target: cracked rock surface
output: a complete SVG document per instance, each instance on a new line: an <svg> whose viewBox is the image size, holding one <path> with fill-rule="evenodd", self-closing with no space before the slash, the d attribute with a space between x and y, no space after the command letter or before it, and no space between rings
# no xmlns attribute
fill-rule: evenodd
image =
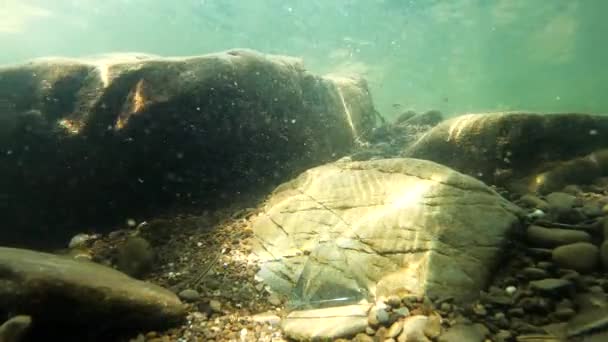
<svg viewBox="0 0 608 342"><path fill-rule="evenodd" d="M360 162L340 161L308 170L292 181L279 186L270 197L263 212L253 219L254 243L253 252L262 264L258 275L275 291L290 298L293 307L322 307L395 294L407 294L452 297L459 302L475 297L486 284L488 277L496 265L512 231L518 221L520 210L480 181L433 162L414 159L397 158Z"/></svg>

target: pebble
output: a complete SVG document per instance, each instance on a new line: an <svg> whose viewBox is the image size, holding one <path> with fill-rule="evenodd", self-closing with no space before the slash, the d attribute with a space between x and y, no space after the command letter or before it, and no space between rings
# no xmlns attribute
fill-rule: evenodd
<svg viewBox="0 0 608 342"><path fill-rule="evenodd" d="M550 210L558 214L566 212L573 208L577 202L577 198L573 195L562 192L553 192L546 196L545 198L549 206Z"/></svg>
<svg viewBox="0 0 608 342"><path fill-rule="evenodd" d="M281 299L277 294L273 293L271 293L268 298L268 302L273 305L276 306L280 306L282 303Z"/></svg>
<svg viewBox="0 0 608 342"><path fill-rule="evenodd" d="M353 342L374 342L374 339L370 336L366 334L362 333L358 333L353 340Z"/></svg>
<svg viewBox="0 0 608 342"><path fill-rule="evenodd" d="M542 279L550 277L547 271L543 269L534 267L525 267L521 272L527 279L534 280Z"/></svg>
<svg viewBox="0 0 608 342"><path fill-rule="evenodd" d="M399 342L419 341L424 342L428 341L428 339L424 333L424 331L428 318L423 315L416 315L407 317L403 321L403 329L401 333L398 338Z"/></svg>
<svg viewBox="0 0 608 342"><path fill-rule="evenodd" d="M503 312L497 312L493 317L497 325L501 327L502 328L508 328L509 324L509 322L506 316Z"/></svg>
<svg viewBox="0 0 608 342"><path fill-rule="evenodd" d="M604 290L601 286L597 285L591 285L590 287L589 285L588 291L591 293L603 293L604 291Z"/></svg>
<svg viewBox="0 0 608 342"><path fill-rule="evenodd" d="M599 262L599 248L592 244L587 242L579 242L558 247L554 249L552 257L553 261L562 268L571 269L581 273L587 273L596 269Z"/></svg>
<svg viewBox="0 0 608 342"><path fill-rule="evenodd" d="M581 208L582 213L586 216L590 218L595 218L603 215L603 211L601 206L597 203L588 203Z"/></svg>
<svg viewBox="0 0 608 342"><path fill-rule="evenodd" d="M572 308L559 308L555 310L554 315L558 318L562 320L567 320L573 317L576 313Z"/></svg>
<svg viewBox="0 0 608 342"><path fill-rule="evenodd" d="M393 323L388 330L385 336L387 338L392 338L396 337L402 332L403 328L403 321L398 321L394 323Z"/></svg>
<svg viewBox="0 0 608 342"><path fill-rule="evenodd" d="M573 302L571 300L567 299L564 299L562 300L556 304L556 307L557 309L562 308L574 308Z"/></svg>
<svg viewBox="0 0 608 342"><path fill-rule="evenodd" d="M505 290L505 292L511 295L515 293L517 290L518 289L514 286L507 286Z"/></svg>
<svg viewBox="0 0 608 342"><path fill-rule="evenodd" d="M541 218L545 216L546 214L545 212L539 209L535 209L527 215L528 218L532 220L536 220Z"/></svg>
<svg viewBox="0 0 608 342"><path fill-rule="evenodd" d="M442 317L435 313L430 315L429 314L424 330L424 334L429 338L433 340L437 338L441 333L441 318Z"/></svg>
<svg viewBox="0 0 608 342"><path fill-rule="evenodd" d="M377 313L378 322L381 324L386 324L389 322L390 318L390 316L388 312L384 309L380 309Z"/></svg>
<svg viewBox="0 0 608 342"><path fill-rule="evenodd" d="M471 342L483 342L486 335L477 327L473 325L463 324L457 324L447 329L447 331L437 338L439 342L458 342L462 341Z"/></svg>
<svg viewBox="0 0 608 342"><path fill-rule="evenodd" d="M222 311L222 303L216 300L212 300L209 302L209 306L213 312L217 313L221 313Z"/></svg>
<svg viewBox="0 0 608 342"><path fill-rule="evenodd" d="M444 302L440 304L440 310L447 312L451 311L452 307L452 305L450 303Z"/></svg>
<svg viewBox="0 0 608 342"><path fill-rule="evenodd" d="M403 307L399 308L392 311L397 314L400 317L406 317L410 315L410 310L406 307ZM447 303L442 303L445 304L450 305Z"/></svg>
<svg viewBox="0 0 608 342"><path fill-rule="evenodd" d="M608 298L604 293L600 294L588 293L578 293L574 298L575 301L579 310L583 311L588 309L592 309L600 307L608 307Z"/></svg>
<svg viewBox="0 0 608 342"><path fill-rule="evenodd" d="M401 299L399 296L395 295L390 295L386 300L386 304L394 308L398 308L401 304Z"/></svg>
<svg viewBox="0 0 608 342"><path fill-rule="evenodd" d="M543 293L552 293L569 287L573 284L569 281L564 279L554 278L546 278L548 279L539 280L530 282L530 287L533 289Z"/></svg>
<svg viewBox="0 0 608 342"><path fill-rule="evenodd" d="M26 334L29 329L33 319L29 316L23 315L18 315L9 319L5 322L0 325L0 341L5 342L16 342L21 341Z"/></svg>
<svg viewBox="0 0 608 342"><path fill-rule="evenodd" d="M96 238L96 237L97 236L88 234L82 233L80 233L72 237L68 245L68 248L72 249L85 247L88 242Z"/></svg>
<svg viewBox="0 0 608 342"><path fill-rule="evenodd" d="M523 308L519 307L515 307L508 310L509 317L510 316L516 317L520 317L524 316L525 312L524 312Z"/></svg>
<svg viewBox="0 0 608 342"><path fill-rule="evenodd" d="M386 324L389 320L389 314L385 309L379 308L375 306L369 311L368 316L368 324L373 327Z"/></svg>
<svg viewBox="0 0 608 342"><path fill-rule="evenodd" d="M478 316L485 316L487 315L487 311L483 304L475 304L472 309L473 309L473 312Z"/></svg>
<svg viewBox="0 0 608 342"><path fill-rule="evenodd" d="M551 262L547 261L541 261L536 264L538 268L541 268L545 270L549 270L553 268L554 266L555 265Z"/></svg>
<svg viewBox="0 0 608 342"><path fill-rule="evenodd" d="M560 342L563 340L559 338L552 335L544 334L526 334L524 335L520 335L516 337L516 341L519 342Z"/></svg>
<svg viewBox="0 0 608 342"><path fill-rule="evenodd" d="M268 313L262 313L252 316L252 320L257 323L265 324L269 324L271 326L275 327L279 326L281 322L281 318L278 316L270 312L266 312Z"/></svg>
<svg viewBox="0 0 608 342"><path fill-rule="evenodd" d="M513 336L513 334L508 330L499 330L497 334L494 337L495 342L507 342L512 340Z"/></svg>
<svg viewBox="0 0 608 342"><path fill-rule="evenodd" d="M550 304L544 298L540 297L527 297L522 299L519 303L520 306L527 312L545 312Z"/></svg>
<svg viewBox="0 0 608 342"><path fill-rule="evenodd" d="M552 249L546 248L532 247L528 247L527 250L528 254L532 257L539 259L550 259L551 255Z"/></svg>
<svg viewBox="0 0 608 342"><path fill-rule="evenodd" d="M591 241L591 237L587 232L569 229L553 228L549 228L533 225L527 228L526 236L528 241L532 244L538 247L550 247L550 248L578 242L586 242Z"/></svg>
<svg viewBox="0 0 608 342"><path fill-rule="evenodd" d="M547 211L549 208L549 206L547 202L534 195L527 194L523 196L519 199L519 203L523 206L529 208L533 208L538 209L543 211Z"/></svg>
<svg viewBox="0 0 608 342"><path fill-rule="evenodd" d="M512 304L513 298L511 295L502 291L492 291L487 295L482 297L484 301L484 302L493 304L504 305L508 305Z"/></svg>
<svg viewBox="0 0 608 342"><path fill-rule="evenodd" d="M568 280L575 283L580 281L579 280L579 279L581 276L577 271L571 270L563 270L566 272L561 273L560 271L561 277L561 279Z"/></svg>
<svg viewBox="0 0 608 342"><path fill-rule="evenodd" d="M473 326L480 334L484 336L488 336L490 333L489 329L483 324L479 323L474 323Z"/></svg>
<svg viewBox="0 0 608 342"><path fill-rule="evenodd" d="M566 186L562 189L562 192L565 193L572 195L577 195L583 192L580 186L571 184Z"/></svg>
<svg viewBox="0 0 608 342"><path fill-rule="evenodd" d="M178 297L183 300L189 302L193 302L197 301L200 297L199 293L195 290L191 289L186 289L179 292Z"/></svg>

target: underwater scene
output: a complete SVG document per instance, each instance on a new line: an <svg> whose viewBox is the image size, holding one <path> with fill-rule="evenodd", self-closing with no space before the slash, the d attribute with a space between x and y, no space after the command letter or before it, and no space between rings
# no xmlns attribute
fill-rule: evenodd
<svg viewBox="0 0 608 342"><path fill-rule="evenodd" d="M0 0L0 342L59 341L180 342L200 341L517 342L608 341L608 49L606 45L608 0L579 0Z"/></svg>

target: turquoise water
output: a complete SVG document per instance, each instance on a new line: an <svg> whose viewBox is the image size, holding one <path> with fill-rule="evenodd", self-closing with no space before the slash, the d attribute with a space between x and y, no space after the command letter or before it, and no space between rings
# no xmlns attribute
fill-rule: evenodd
<svg viewBox="0 0 608 342"><path fill-rule="evenodd" d="M252 48L263 52L301 56L311 71L319 73L361 73L368 79L378 108L385 116L392 117L408 108L418 111L437 109L449 114L495 110L514 110L608 112L608 99L605 95L605 82L608 78L606 37L608 24L604 17L608 9L608 0L420 0L416 1L394 0L183 0L177 1L155 0L0 0L0 64L21 62L30 58L52 55L78 56L121 51L133 51L164 55L193 55L240 47Z"/></svg>

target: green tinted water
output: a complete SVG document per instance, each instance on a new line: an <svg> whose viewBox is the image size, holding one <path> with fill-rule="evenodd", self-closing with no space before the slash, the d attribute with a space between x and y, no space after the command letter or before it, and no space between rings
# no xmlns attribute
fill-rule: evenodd
<svg viewBox="0 0 608 342"><path fill-rule="evenodd" d="M601 0L421 0L414 1L398 0L183 0L177 1L155 0L0 0L0 63L13 63L40 56L57 55L77 56L120 51L134 51L165 55L194 55L237 47L246 47L266 52L301 56L313 72L354 72L363 74L368 79L379 110L385 115L392 116L406 109L421 111L434 108L451 114L470 111L511 110L608 112L608 98L605 94L605 84L608 79L608 48L605 42L608 24L604 17L608 10L608 2Z"/></svg>

